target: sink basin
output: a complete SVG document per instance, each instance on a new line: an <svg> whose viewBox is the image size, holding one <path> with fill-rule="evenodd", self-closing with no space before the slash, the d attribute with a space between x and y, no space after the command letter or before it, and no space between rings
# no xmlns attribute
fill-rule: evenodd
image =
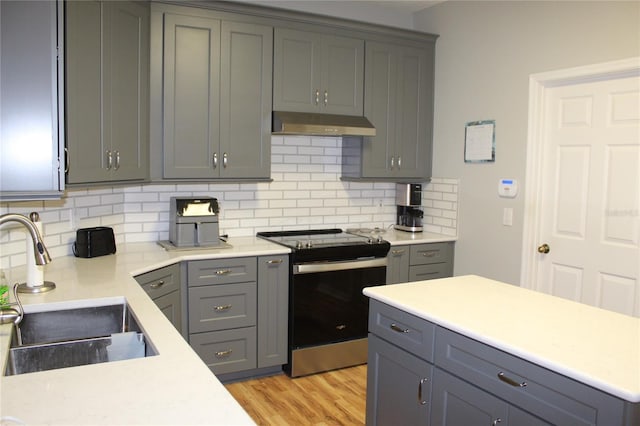
<svg viewBox="0 0 640 426"><path fill-rule="evenodd" d="M20 325L21 345L16 328L13 329L11 347L9 351L5 375L12 375L107 362L120 358L109 354L109 348L112 344L112 335L130 337L135 341L131 343L141 354L132 357L157 355L157 351L144 335L138 322L126 303L110 305L57 310L41 312L26 313ZM120 335L120 333L134 332L134 335Z"/></svg>

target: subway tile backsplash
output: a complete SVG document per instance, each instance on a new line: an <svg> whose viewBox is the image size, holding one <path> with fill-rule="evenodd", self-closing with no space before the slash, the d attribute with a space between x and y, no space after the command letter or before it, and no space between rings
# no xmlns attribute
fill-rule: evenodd
<svg viewBox="0 0 640 426"><path fill-rule="evenodd" d="M0 203L0 213L13 212L27 214L32 211L39 212L44 228L45 242L53 258L70 255L76 229L97 226L113 226L117 243L167 240L169 227L169 197L206 195L216 197L220 205L220 232L232 237L254 235L257 231L268 230L322 228L391 227L395 222L395 183L346 182L340 181L341 161L341 138L300 136L274 136L272 142L271 183L151 184L83 189L67 189L65 198L55 201ZM458 179L434 178L423 187L424 226L426 231L455 236L457 232ZM0 231L0 267L7 268L23 265L26 260L26 232L21 228L6 223Z"/></svg>

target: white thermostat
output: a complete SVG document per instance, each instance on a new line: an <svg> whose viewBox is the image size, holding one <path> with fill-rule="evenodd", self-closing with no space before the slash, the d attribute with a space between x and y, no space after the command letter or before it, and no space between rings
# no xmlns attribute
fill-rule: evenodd
<svg viewBox="0 0 640 426"><path fill-rule="evenodd" d="M499 184L498 191L499 197L512 198L516 197L518 190L518 185L517 180L513 179L500 179Z"/></svg>

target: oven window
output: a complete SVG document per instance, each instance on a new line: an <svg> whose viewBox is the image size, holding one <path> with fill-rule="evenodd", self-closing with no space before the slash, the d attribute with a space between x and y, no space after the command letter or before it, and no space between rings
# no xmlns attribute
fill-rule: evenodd
<svg viewBox="0 0 640 426"><path fill-rule="evenodd" d="M367 336L368 314L368 298L362 294L362 288L385 284L386 276L386 266L377 267L294 275L291 290L292 299L290 324L291 330L290 338L292 347L297 348L338 342Z"/></svg>

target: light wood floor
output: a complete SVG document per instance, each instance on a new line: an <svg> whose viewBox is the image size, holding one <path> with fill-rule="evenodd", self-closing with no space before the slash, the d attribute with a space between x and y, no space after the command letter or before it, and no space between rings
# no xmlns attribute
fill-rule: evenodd
<svg viewBox="0 0 640 426"><path fill-rule="evenodd" d="M227 389L243 407L259 426L273 425L315 425L319 426L340 425L365 425L366 389L366 365L352 367L293 379L283 374L270 377L239 382L226 385Z"/></svg>

